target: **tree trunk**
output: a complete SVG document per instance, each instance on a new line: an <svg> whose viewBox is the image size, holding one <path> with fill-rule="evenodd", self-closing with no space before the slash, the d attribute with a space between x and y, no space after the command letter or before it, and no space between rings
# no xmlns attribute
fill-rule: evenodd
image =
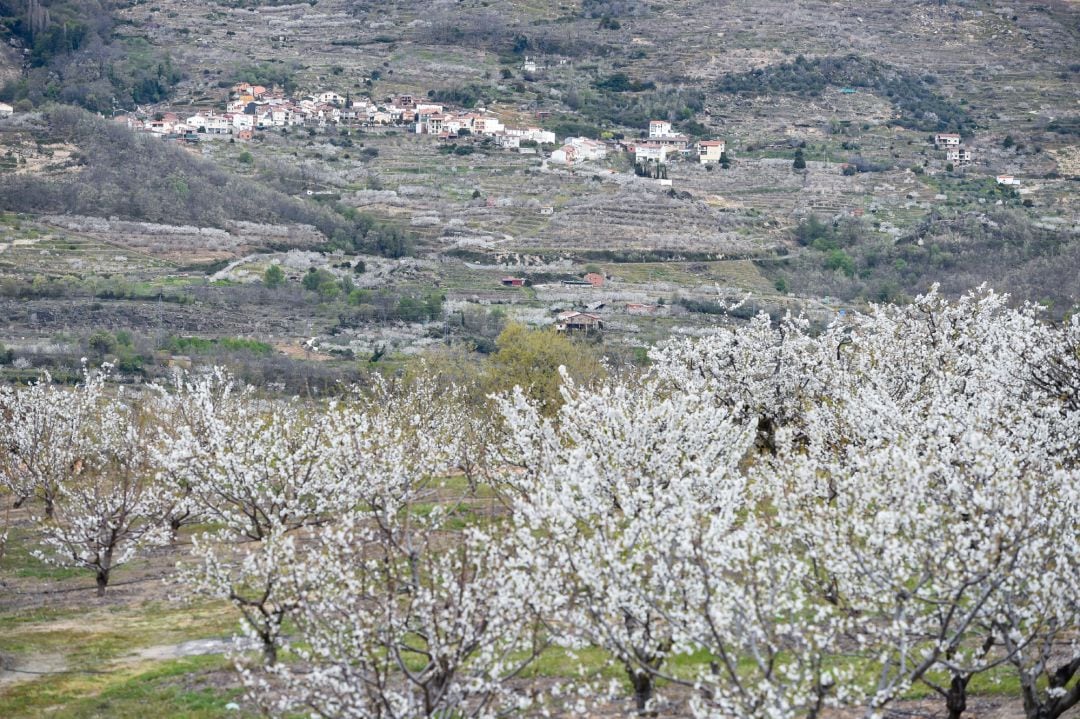
<svg viewBox="0 0 1080 719"><path fill-rule="evenodd" d="M174 515L170 518L169 524L170 532L170 542L174 543L177 541L179 529L188 515L186 514L182 517Z"/></svg>
<svg viewBox="0 0 1080 719"><path fill-rule="evenodd" d="M948 719L961 719L963 713L966 709L966 688L971 676L955 675L952 678L949 689L946 693L946 706L948 713Z"/></svg>
<svg viewBox="0 0 1080 719"><path fill-rule="evenodd" d="M629 677L633 687L636 708L639 715L647 715L648 706L653 697L654 689L653 677L646 672L627 667Z"/></svg>
<svg viewBox="0 0 1080 719"><path fill-rule="evenodd" d="M1054 697L1045 702L1041 701L1033 678L1021 672L1021 681L1025 712L1027 719L1057 719L1075 706L1080 705L1080 683L1074 683L1071 687L1067 688L1071 680L1080 670L1080 658L1076 658L1060 667L1050 676L1050 688L1065 690L1063 694Z"/></svg>
<svg viewBox="0 0 1080 719"><path fill-rule="evenodd" d="M97 591L96 593L98 597L103 597L105 594L109 579L109 569L99 569L96 576Z"/></svg>
<svg viewBox="0 0 1080 719"><path fill-rule="evenodd" d="M263 647L264 661L267 666L274 666L277 662L277 646L272 636L268 633L263 633L261 636Z"/></svg>

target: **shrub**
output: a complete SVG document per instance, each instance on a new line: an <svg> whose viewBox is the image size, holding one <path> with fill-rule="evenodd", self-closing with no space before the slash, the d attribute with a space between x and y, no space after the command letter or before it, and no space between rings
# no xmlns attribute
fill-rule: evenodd
<svg viewBox="0 0 1080 719"><path fill-rule="evenodd" d="M853 276L855 271L854 260L842 249L836 248L828 252L824 265L827 270L839 270L849 277Z"/></svg>
<svg viewBox="0 0 1080 719"><path fill-rule="evenodd" d="M263 283L270 288L276 288L284 284L285 280L284 272L278 264L271 264L265 271L263 275Z"/></svg>

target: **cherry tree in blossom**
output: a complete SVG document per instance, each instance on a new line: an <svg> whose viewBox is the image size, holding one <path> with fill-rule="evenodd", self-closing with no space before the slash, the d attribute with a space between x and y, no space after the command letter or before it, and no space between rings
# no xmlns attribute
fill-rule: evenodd
<svg viewBox="0 0 1080 719"><path fill-rule="evenodd" d="M73 474L94 452L94 443L86 430L102 399L106 372L86 369L82 381L74 390L54 385L49 374L45 373L36 381L21 389L9 386L0 387L0 459L0 484L14 495L17 508L33 496L43 501L45 514L51 517L57 491L65 479Z"/></svg>
<svg viewBox="0 0 1080 719"><path fill-rule="evenodd" d="M578 389L564 377L564 402L555 419L548 419L520 391L501 402L509 436L508 458L520 468L504 480L513 493L518 542L534 565L530 571L564 577L563 587L553 601L559 622L571 629L565 640L572 646L589 644L603 647L625 668L639 712L652 708L657 678L674 679L665 666L672 653L693 648L679 643L668 612L681 588L670 581L678 571L664 563L673 559L672 544L682 545L689 537L680 534L688 512L730 529L742 504L742 477L735 469L752 442L752 427L733 420L707 396L666 391L658 383L608 385L597 390Z"/></svg>
<svg viewBox="0 0 1080 719"><path fill-rule="evenodd" d="M302 710L320 717L489 717L527 708L536 702L527 686L512 683L544 647L542 612L534 600L539 595L521 575L507 571L516 551L506 540L479 527L448 532L449 515L437 509L424 517L408 506L371 522L362 516L319 530L316 545L289 575L303 600L295 615L296 637L288 644L298 661L248 671L244 676L252 697L274 716Z"/></svg>
<svg viewBox="0 0 1080 719"><path fill-rule="evenodd" d="M65 473L41 473L38 481L50 483L51 513L36 517L40 525L45 549L36 554L45 561L63 566L89 569L95 572L98 596L105 594L113 569L133 559L141 548L163 543L167 537L161 526L161 506L152 483L154 468L150 461L150 447L157 439L156 429L136 399L126 397L122 391L106 399L100 391L104 373L88 373L86 383L65 394L67 403L56 403L54 398L35 393L23 398L42 403L31 414L39 422L44 411L54 411L61 416L67 406L71 414L54 420L61 424L78 423L66 437L72 443L64 448L50 445L38 450L63 457L76 456ZM36 466L56 466L58 460L54 457Z"/></svg>

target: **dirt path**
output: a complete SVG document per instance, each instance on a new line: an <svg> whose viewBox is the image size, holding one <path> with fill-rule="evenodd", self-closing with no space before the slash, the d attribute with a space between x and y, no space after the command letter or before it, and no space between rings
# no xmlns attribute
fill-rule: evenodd
<svg viewBox="0 0 1080 719"><path fill-rule="evenodd" d="M59 653L48 653L25 656L0 655L0 690L13 685L38 679L44 676L63 672L67 666L67 661L64 655Z"/></svg>
<svg viewBox="0 0 1080 719"><path fill-rule="evenodd" d="M164 661L188 657L218 654L226 654L234 650L246 651L257 647L249 640L241 638L211 638L209 639L192 640L174 644L155 645L138 649L120 661L124 663L135 663L143 661Z"/></svg>

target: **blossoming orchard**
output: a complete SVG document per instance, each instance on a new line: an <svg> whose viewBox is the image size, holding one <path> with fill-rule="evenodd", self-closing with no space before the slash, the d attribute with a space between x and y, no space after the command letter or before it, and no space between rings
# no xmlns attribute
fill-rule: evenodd
<svg viewBox="0 0 1080 719"><path fill-rule="evenodd" d="M5 504L27 508L42 537L37 560L87 571L104 596L115 568L184 538L183 558L167 579L178 598L213 600L232 609L242 636L232 655L247 707L274 716L379 718L628 715L770 718L885 715L912 696L929 697L940 716L962 717L976 687L1006 686L1028 719L1055 719L1080 703L1080 317L1058 325L985 289L951 302L933 292L906 306L876 306L815 331L802 318L758 316L746 324L669 342L651 350L649 368L585 384L563 376L560 403L544 406L521 389L476 400L469 391L423 371L346 390L331 398L281 398L242 384L222 370L179 372L170 384L115 387L107 367L87 370L74 389L42 378L26 387L0 389L0 472Z"/></svg>

